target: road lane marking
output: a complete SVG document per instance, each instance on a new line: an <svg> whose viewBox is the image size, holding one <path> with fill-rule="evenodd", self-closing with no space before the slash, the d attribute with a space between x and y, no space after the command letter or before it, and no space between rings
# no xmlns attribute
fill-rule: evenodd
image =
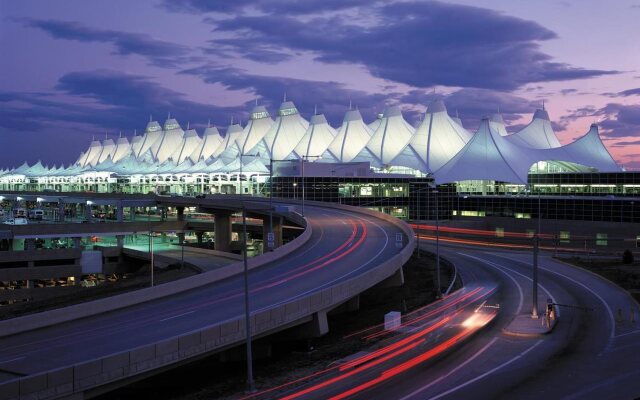
<svg viewBox="0 0 640 400"><path fill-rule="evenodd" d="M519 303L516 314L520 314L521 310L523 306L523 291L521 285L509 274L500 267L493 263L485 260L481 258L466 254L460 252L460 255L467 257L472 258L492 266L499 271L506 275L515 284L518 289L520 298Z"/></svg>
<svg viewBox="0 0 640 400"><path fill-rule="evenodd" d="M498 337L494 337L493 339L477 352L472 356L462 363L455 368L450 371L446 374L427 384L421 387L408 395L404 396L399 400L405 400L409 399L441 381L446 378L453 374L471 362L483 353L498 340Z"/></svg>
<svg viewBox="0 0 640 400"><path fill-rule="evenodd" d="M196 311L194 310L187 312L173 316L159 320L159 322L162 322L177 318L194 313Z"/></svg>
<svg viewBox="0 0 640 400"><path fill-rule="evenodd" d="M606 301L596 292L591 289L587 286L580 282L568 276L558 272L552 270L547 267L539 267L544 270L553 274L561 276L582 287L588 291L596 297L605 307L609 316L611 329L610 332L610 339L615 339L615 318L613 312ZM504 257L510 259L517 262L523 263L525 262L515 259Z"/></svg>
<svg viewBox="0 0 640 400"><path fill-rule="evenodd" d="M25 358L25 356L21 356L23 357L19 357L12 359L8 360L0 361L0 364L3 364L11 362L20 360Z"/></svg>
<svg viewBox="0 0 640 400"><path fill-rule="evenodd" d="M444 392L436 396L430 398L430 400L435 400L441 398L457 391L499 370L514 362L523 357L543 342L543 340L538 340L535 344L513 358L506 362L497 366L481 375Z"/></svg>
<svg viewBox="0 0 640 400"><path fill-rule="evenodd" d="M501 264L493 263L499 267L506 269L532 282L532 278L528 277L528 276L521 273ZM557 302L554 297L546 288L546 287L538 282L538 286L543 290L552 301L553 303L557 303ZM560 309L556 306L556 311L557 317L560 317ZM522 261L512 260L518 262L523 263ZM491 263L492 262L486 261L487 262Z"/></svg>

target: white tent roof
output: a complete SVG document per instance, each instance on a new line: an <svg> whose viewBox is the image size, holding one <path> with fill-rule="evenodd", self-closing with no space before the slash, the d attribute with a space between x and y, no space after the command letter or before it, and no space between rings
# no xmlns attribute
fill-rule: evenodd
<svg viewBox="0 0 640 400"><path fill-rule="evenodd" d="M506 127L502 114L498 113L491 115L489 122L492 128L502 136L508 136L508 131L507 133Z"/></svg>
<svg viewBox="0 0 640 400"><path fill-rule="evenodd" d="M213 127L207 127L204 132L203 137L198 146L194 150L190 156L190 159L196 163L201 160L206 160L210 158L222 143L223 139L218 130L215 126Z"/></svg>
<svg viewBox="0 0 640 400"><path fill-rule="evenodd" d="M336 131L328 123L324 115L320 114L321 115L313 115L310 121L310 123L303 137L295 147L294 152L297 158L320 156L322 156L336 136ZM310 159L310 161L316 161L317 157Z"/></svg>
<svg viewBox="0 0 640 400"><path fill-rule="evenodd" d="M598 127L596 124L592 124L589 131L583 136L577 139L573 142L558 149L549 150L548 152L555 155L559 153L557 150L562 150L567 154L567 159L560 154L557 158L558 160L569 161L582 165L594 168L603 172L618 172L622 170L620 166L615 161L607 149L599 136Z"/></svg>
<svg viewBox="0 0 640 400"><path fill-rule="evenodd" d="M490 126L488 118L484 118L478 130L467 144L449 161L434 173L436 182L441 183L446 183L465 180L493 180L526 184L528 172L532 164L536 161L536 152L526 148L522 148L514 144L503 137Z"/></svg>
<svg viewBox="0 0 640 400"><path fill-rule="evenodd" d="M391 163L393 165L399 165L430 173L440 168L458 153L470 139L471 135L448 115L443 101L436 100L429 105L426 115L416 130L409 143Z"/></svg>
<svg viewBox="0 0 640 400"><path fill-rule="evenodd" d="M184 132L176 120L172 118L170 118L165 121L164 129L161 136L151 147L151 152L155 161L159 163L163 163L169 159L172 155L181 145L184 136Z"/></svg>
<svg viewBox="0 0 640 400"><path fill-rule="evenodd" d="M404 120L400 107L393 106L386 109L379 125L374 132L370 140L367 144L366 149L384 165L388 165L402 150L410 141L414 133L414 128Z"/></svg>
<svg viewBox="0 0 640 400"><path fill-rule="evenodd" d="M305 119L301 117L293 102L286 101L281 104L278 112L278 116L265 135L262 141L257 144L250 152L255 154L266 149L272 159L286 159L296 156L292 153L295 147L300 141L305 134L309 124Z"/></svg>
<svg viewBox="0 0 640 400"><path fill-rule="evenodd" d="M129 141L126 137L119 137L116 143L116 148L113 153L112 158L114 162L118 162L125 157L131 152L131 145Z"/></svg>
<svg viewBox="0 0 640 400"><path fill-rule="evenodd" d="M94 165L96 164L102 149L102 145L100 141L96 140L92 140L89 147L85 153L83 158L79 160L79 165L83 167L89 165Z"/></svg>
<svg viewBox="0 0 640 400"><path fill-rule="evenodd" d="M376 115L376 119L369 124L368 125L368 126L371 131L371 132L375 132L380 125L382 121L384 114L385 113L379 113Z"/></svg>
<svg viewBox="0 0 640 400"><path fill-rule="evenodd" d="M511 141L519 145L536 149L543 149L556 148L561 146L552 128L547 110L539 109L535 111L532 121L524 128L520 131L506 137Z"/></svg>
<svg viewBox="0 0 640 400"><path fill-rule="evenodd" d="M339 129L334 139L329 145L325 155L323 155L323 160L333 158L341 162L351 162L362 150L370 140L373 132L364 122L360 113L358 110L349 110L345 115L342 125Z"/></svg>
<svg viewBox="0 0 640 400"><path fill-rule="evenodd" d="M139 158L145 153L154 145L156 141L160 140L163 135L163 132L161 127L157 121L150 121L147 125L145 130L145 134L143 135L139 145L137 143L133 142L134 155Z"/></svg>
<svg viewBox="0 0 640 400"><path fill-rule="evenodd" d="M213 157L221 157L226 164L230 162L237 157L239 153L239 149L237 144L237 140L242 133L243 129L241 125L237 124L233 124L228 127L224 138L217 150L213 153Z"/></svg>
<svg viewBox="0 0 640 400"><path fill-rule="evenodd" d="M101 149L100 155L98 159L98 163L101 163L111 157L113 157L113 153L114 154L116 149L116 145L112 139L105 139L102 143L102 151Z"/></svg>
<svg viewBox="0 0 640 400"><path fill-rule="evenodd" d="M199 146L202 140L198 135L195 129L188 129L184 134L182 141L180 145L172 155L171 157L179 164L186 160Z"/></svg>
<svg viewBox="0 0 640 400"><path fill-rule="evenodd" d="M237 141L241 154L249 154L264 137L273 123L275 123L264 106L255 106L251 112L251 116L241 135L239 136ZM261 154L261 158L268 158L268 154Z"/></svg>

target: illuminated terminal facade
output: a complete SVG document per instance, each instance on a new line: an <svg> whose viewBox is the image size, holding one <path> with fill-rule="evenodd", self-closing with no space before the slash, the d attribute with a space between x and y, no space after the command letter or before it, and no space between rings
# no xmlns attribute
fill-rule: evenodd
<svg viewBox="0 0 640 400"><path fill-rule="evenodd" d="M640 196L640 173L622 171L601 141L596 124L585 134L570 144L560 145L545 109L537 110L529 124L518 132L508 135L503 119L499 114L484 119L475 133L468 132L457 117L451 117L441 101L431 102L423 119L414 127L406 121L399 107L390 107L367 125L358 110L348 109L340 126L333 128L322 114L316 114L306 121L291 101L284 101L274 120L264 106L255 106L246 125L230 124L223 137L215 126L208 126L200 136L194 129L183 130L177 120L169 117L162 126L157 121L149 121L143 135L96 140L69 166L44 166L41 162L0 171L0 191L108 192L193 195L213 193L268 195L271 190L275 196L315 199L376 208L402 218L433 217L433 211L428 211L429 197L437 186L441 201L439 216L446 218L471 215L480 216L490 214L531 216L526 211L504 212L481 204L485 199L461 208L472 198L485 198L488 204L495 204L497 198L511 201L537 195L562 197L583 196L606 201Z"/></svg>

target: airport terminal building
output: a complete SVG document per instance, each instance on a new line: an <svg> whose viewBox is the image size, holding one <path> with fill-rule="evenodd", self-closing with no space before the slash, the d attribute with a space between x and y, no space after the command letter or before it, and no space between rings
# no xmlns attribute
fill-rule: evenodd
<svg viewBox="0 0 640 400"><path fill-rule="evenodd" d="M450 116L441 100L430 103L423 119L414 127L406 121L398 107L390 107L367 125L358 110L348 109L340 127L333 128L322 114L313 115L308 122L291 101L284 101L274 120L264 106L255 106L246 126L231 124L223 137L215 126L208 126L201 136L193 129L184 130L174 118L168 118L162 126L151 120L142 135L94 140L72 165L44 166L41 162L0 171L0 191L103 192L174 194L190 195L221 193L287 197L338 202L377 209L407 219L455 218L493 216L533 219L539 211L549 218L578 220L640 222L634 199L640 197L640 173L623 171L613 159L600 138L597 125L592 125L586 134L569 144L561 145L554 132L547 112L543 109L537 110L529 124L518 132L509 134L499 113L484 119L475 133L466 130L458 118Z"/></svg>

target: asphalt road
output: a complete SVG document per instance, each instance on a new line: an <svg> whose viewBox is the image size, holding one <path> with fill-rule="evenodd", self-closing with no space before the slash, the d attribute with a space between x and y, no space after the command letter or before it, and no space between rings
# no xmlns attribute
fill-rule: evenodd
<svg viewBox="0 0 640 400"><path fill-rule="evenodd" d="M314 399L464 399L557 399L631 399L640 397L640 358L634 356L640 348L640 323L630 321L630 309L634 309L638 318L638 306L624 290L591 273L556 261L545 255L540 257L539 288L539 309L542 314L548 298L560 305L559 322L550 334L531 337L522 337L505 334L503 329L512 323L514 316L531 313L532 305L531 254L522 252L490 251L474 248L442 246L441 254L454 262L465 284L467 294L474 287L497 287L488 297L476 297L457 317L458 307L445 307L436 313L419 330L411 330L391 341L340 363L309 381L271 392L258 393L257 398ZM481 309L476 304L484 298L482 305L488 310L499 310L493 320L472 336L464 337L465 320L470 314L469 308ZM458 334L463 339L456 345L446 347ZM618 317L618 310L623 310L623 320Z"/></svg>
<svg viewBox="0 0 640 400"><path fill-rule="evenodd" d="M0 380L6 380L77 363L144 345L240 317L244 311L242 275L176 295L72 322L0 338ZM306 205L305 214L313 228L313 235L304 247L289 254L285 260L266 265L250 272L250 307L253 312L284 303L357 275L396 255L400 250L395 241L400 228L389 222L361 214L353 214L345 211Z"/></svg>
<svg viewBox="0 0 640 400"><path fill-rule="evenodd" d="M491 251L441 247L442 254L456 264L465 282L493 280L499 284L498 296L500 311L497 318L487 327L453 353L437 362L416 367L399 377L369 391L359 393L351 398L438 399L472 398L477 399L538 399L542 398L601 399L605 398L628 399L640 397L640 358L633 356L640 348L640 324L630 322L629 309L635 309L637 320L638 306L623 289L589 272L556 261L547 256L540 257L539 288L539 310L543 312L547 297L556 303L566 305L560 307L559 322L553 332L547 335L528 338L507 335L501 330L511 322L514 315L530 313L532 308L531 253ZM625 320L617 320L618 308L623 310Z"/></svg>

